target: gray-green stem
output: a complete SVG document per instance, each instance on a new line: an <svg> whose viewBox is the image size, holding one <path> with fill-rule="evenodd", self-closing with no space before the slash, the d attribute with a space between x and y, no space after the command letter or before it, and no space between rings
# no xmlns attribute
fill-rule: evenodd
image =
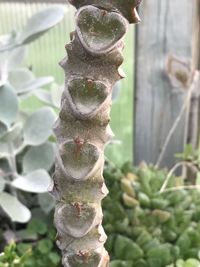
<svg viewBox="0 0 200 267"><path fill-rule="evenodd" d="M104 247L106 236L102 227L102 213L101 202L108 192L104 182L103 174L104 162L104 149L107 142L112 138L113 134L109 125L112 100L112 89L115 83L125 76L119 67L123 61L122 50L124 46L123 38L127 31L129 23L139 23L139 18L136 11L136 7L141 0L69 0L78 9L76 15L76 29L71 35L71 43L67 44L66 48L68 56L60 63L65 72L65 89L62 97L60 114L55 126L55 133L57 137L58 149L56 160L55 173L53 178L54 182L51 192L57 200L55 215L55 223L57 230L57 245L62 251L64 267L107 267L109 263L109 257Z"/></svg>

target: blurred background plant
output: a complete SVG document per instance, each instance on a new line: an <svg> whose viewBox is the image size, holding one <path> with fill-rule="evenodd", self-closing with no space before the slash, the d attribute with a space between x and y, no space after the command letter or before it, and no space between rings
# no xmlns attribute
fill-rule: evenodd
<svg viewBox="0 0 200 267"><path fill-rule="evenodd" d="M22 29L25 22L31 15L40 11L47 7L54 7L58 2L67 9L66 15L60 24L55 27L41 38L35 42L30 43L29 48L29 52L25 59L25 63L30 66L36 76L48 76L50 75L54 77L56 83L61 84L61 89L64 81L64 74L58 65L58 62L66 55L65 44L69 42L70 32L74 30L74 15L75 9L71 5L67 5L67 0L61 0L57 1L51 0L32 0L34 1L24 0L10 1L4 0L0 2L0 9L1 19L0 34L5 34L11 29L18 31ZM123 66L124 72L126 73L127 77L117 85L114 95L115 102L114 103L111 114L111 126L116 136L114 141L106 148L106 154L109 159L120 165L123 164L124 160L133 160L133 155L132 151L133 145L133 137L132 133L133 119L133 85L134 81L133 72L134 66L133 62L134 56L134 34L135 30L132 25L129 32L126 37L126 46L123 52L125 59ZM21 105L24 111L32 112L43 105L34 95L26 99L24 99ZM121 153L118 152L120 148Z"/></svg>
<svg viewBox="0 0 200 267"><path fill-rule="evenodd" d="M46 213L53 207L53 201L46 192L51 180L49 173L54 163L55 151L54 143L49 139L52 135L52 127L56 117L55 109L59 107L59 101L61 91L57 85L53 84L54 80L52 76L36 78L30 69L23 65L27 45L38 38L47 31L63 19L65 13L65 9L62 5L52 7L42 11L30 18L21 33L14 32L0 38L0 139L0 204L4 212L15 222L25 223L30 220L31 214L29 207L30 203L31 193L28 197L24 192L35 193L42 193L36 198ZM41 107L31 114L26 113L21 107L23 100L28 98L34 94L43 101L49 103L48 107ZM52 87L48 91L42 88L50 83Z"/></svg>
<svg viewBox="0 0 200 267"><path fill-rule="evenodd" d="M173 175L164 192L161 193L160 190L166 178L167 170L162 170L158 169L153 166L149 166L144 163L138 167L133 167L131 163L125 163L120 169L114 164L107 161L105 167L104 174L110 194L103 202L104 215L104 227L109 236L106 245L111 257L111 267L193 267L199 266L200 252L200 190L184 190L181 188L183 184L180 177ZM16 244L14 256L18 259L30 253L28 258L23 263L22 267L45 267L49 266L56 267L60 266L60 256L54 242L56 233L52 224L53 218L53 213L46 214L37 205L32 209L33 217L25 228L18 227L15 231L6 230L3 234L5 238L14 240ZM189 184L189 179L184 183Z"/></svg>

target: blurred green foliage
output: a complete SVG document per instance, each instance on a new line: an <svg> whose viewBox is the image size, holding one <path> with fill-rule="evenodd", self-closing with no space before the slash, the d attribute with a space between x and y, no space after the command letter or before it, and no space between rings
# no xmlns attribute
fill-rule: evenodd
<svg viewBox="0 0 200 267"><path fill-rule="evenodd" d="M26 250L25 253L24 253L20 256L18 252L17 251L16 244L14 243L12 243L5 247L4 252L3 251L0 255L0 267L25 267L25 263L28 259L31 254L31 249Z"/></svg>
<svg viewBox="0 0 200 267"><path fill-rule="evenodd" d="M167 175L167 171L157 169L153 166L144 165L138 168L133 168L131 164L125 164L121 170L111 164L106 164L104 174L110 193L108 197L103 201L104 215L104 226L105 230L108 235L108 240L106 246L110 254L113 261L111 267L120 267L124 266L131 267L159 267L174 266L178 259L186 260L190 258L198 259L200 250L200 191L196 189L194 190L179 190L178 187L183 184L180 177L172 177L167 189L171 187L177 189L169 192L158 193ZM176 266L197 266L195 265L190 265L190 261L181 265L179 261Z"/></svg>
<svg viewBox="0 0 200 267"><path fill-rule="evenodd" d="M17 231L16 235L18 242L17 244L12 243L6 247L5 246L4 252L0 256L0 267L36 267L34 266L41 267L55 267L59 265L61 258L55 246L55 237L56 233L54 228L52 224L52 215L48 223L46 219L45 221L41 219L36 218L32 219L28 224L26 230Z"/></svg>
<svg viewBox="0 0 200 267"><path fill-rule="evenodd" d="M181 178L173 176L166 189L172 187L177 190L158 193L167 175L167 170L159 170L152 166L143 165L137 168L127 163L120 169L110 162L106 162L105 166L104 175L110 194L103 202L104 216L104 227L108 236L106 247L111 257L111 267L199 267L200 245L200 190L180 190L179 187L182 183ZM15 249L16 257L20 259L24 255L31 251L31 255L23 263L22 267L59 267L61 259L55 245L55 239L56 233L52 223L53 219L52 214L48 215L41 215L40 208L37 217L33 211L34 216L28 224L25 230L20 230L16 232L16 238L17 244ZM16 266L14 265L7 265L10 267Z"/></svg>

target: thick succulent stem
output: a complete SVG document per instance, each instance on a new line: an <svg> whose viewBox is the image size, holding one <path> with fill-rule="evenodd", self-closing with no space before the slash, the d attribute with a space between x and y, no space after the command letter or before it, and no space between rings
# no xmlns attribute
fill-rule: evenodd
<svg viewBox="0 0 200 267"><path fill-rule="evenodd" d="M114 136L109 126L112 90L113 85L125 76L119 66L123 63L122 50L124 45L122 40L128 28L128 23L138 23L139 19L135 8L141 2L137 0L71 0L70 2L78 9L76 15L76 30L71 35L71 43L66 46L68 56L60 64L64 70L66 78L65 89L62 97L60 114L55 126L55 133L57 137L58 147L53 187L51 191L57 201L55 213L55 223L57 230L57 245L62 250L63 258L63 266L68 267L105 267L109 265L109 257L104 247L106 236L102 227L102 215L101 202L108 192L102 175L104 163L104 146Z"/></svg>

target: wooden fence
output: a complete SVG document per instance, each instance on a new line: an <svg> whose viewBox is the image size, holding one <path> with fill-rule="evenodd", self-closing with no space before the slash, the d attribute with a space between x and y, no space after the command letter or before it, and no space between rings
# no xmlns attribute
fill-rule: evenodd
<svg viewBox="0 0 200 267"><path fill-rule="evenodd" d="M136 67L135 118L135 159L137 164L144 159L147 162L156 163L162 150L167 137L184 104L185 98L189 89L187 86L179 86L177 89L170 80L167 68L167 62L170 56L181 59L177 67L181 67L181 62L189 72L192 58L193 21L195 12L195 1L181 0L144 0L139 11L143 20L137 29L136 48ZM183 150L185 126L185 117L183 116L178 125L172 137L161 161L161 165L170 167L175 162L174 154ZM182 72L182 70L177 70L177 74Z"/></svg>

